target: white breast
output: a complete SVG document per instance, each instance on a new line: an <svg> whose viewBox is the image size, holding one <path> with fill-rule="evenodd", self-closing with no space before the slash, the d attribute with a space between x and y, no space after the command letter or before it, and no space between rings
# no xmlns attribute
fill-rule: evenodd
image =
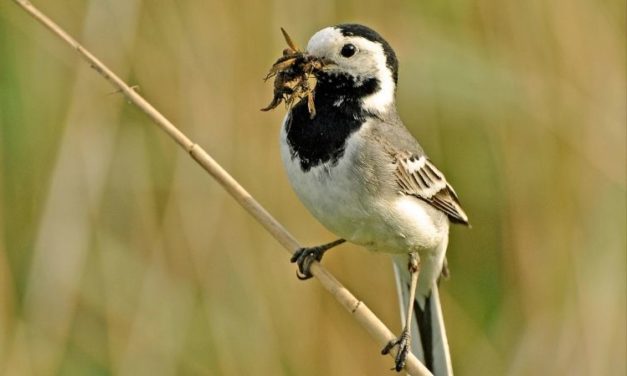
<svg viewBox="0 0 627 376"><path fill-rule="evenodd" d="M371 216L366 199L360 192L358 177L350 161L363 141L362 141L358 131L352 135L342 158L334 164L329 162L316 166L305 172L301 169L299 159L293 158L288 144L285 126L283 126L281 133L281 154L288 177L294 190L308 210L326 227L338 235L348 240L360 244L364 243L359 233Z"/></svg>

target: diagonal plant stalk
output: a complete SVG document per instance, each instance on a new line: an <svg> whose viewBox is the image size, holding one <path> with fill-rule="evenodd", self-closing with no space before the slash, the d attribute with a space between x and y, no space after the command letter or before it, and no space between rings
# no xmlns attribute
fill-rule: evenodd
<svg viewBox="0 0 627 376"><path fill-rule="evenodd" d="M253 217L287 250L292 253L300 247L294 237L256 201L251 195L202 148L191 140L131 87L121 79L104 64L48 17L34 6L27 0L14 0L19 6L35 19L77 51L81 57L89 63L91 67L122 93L127 99L141 110L179 145L188 152L193 159L206 171ZM338 301L364 328L376 341L381 348L397 338L373 312L347 289L327 270L317 262L313 262L311 266L311 272ZM429 371L411 352L407 358L405 369L411 376L425 376L432 375ZM396 350L389 354L395 358Z"/></svg>

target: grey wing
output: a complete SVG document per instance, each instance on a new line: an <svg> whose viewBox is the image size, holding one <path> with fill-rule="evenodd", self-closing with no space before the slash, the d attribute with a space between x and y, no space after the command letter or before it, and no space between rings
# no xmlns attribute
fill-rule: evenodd
<svg viewBox="0 0 627 376"><path fill-rule="evenodd" d="M395 175L398 184L403 194L411 195L423 200L446 214L452 222L469 225L468 217L462 208L457 195L442 173L429 161L425 155L421 155L405 153L398 153L395 157L395 162L396 166Z"/></svg>

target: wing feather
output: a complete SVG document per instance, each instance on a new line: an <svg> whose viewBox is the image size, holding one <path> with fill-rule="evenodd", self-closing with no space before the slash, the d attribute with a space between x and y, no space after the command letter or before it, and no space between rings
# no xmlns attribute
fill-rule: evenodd
<svg viewBox="0 0 627 376"><path fill-rule="evenodd" d="M454 190L446 180L443 173L436 168L424 155L419 157L415 155L404 154L400 154L395 157L395 162L397 166L395 173L398 185L403 194L411 195L423 200L446 214L452 222L469 225L468 218L462 207Z"/></svg>

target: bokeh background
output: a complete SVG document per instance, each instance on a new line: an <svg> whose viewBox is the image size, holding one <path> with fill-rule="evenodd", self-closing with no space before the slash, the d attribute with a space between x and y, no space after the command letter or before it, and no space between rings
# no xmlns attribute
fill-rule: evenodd
<svg viewBox="0 0 627 376"><path fill-rule="evenodd" d="M278 131L284 108L266 114L259 111L271 98L271 85L261 79L285 45L278 29L283 25L302 46L317 29L341 22L360 22L375 28L393 45L401 61L398 103L404 121L457 189L474 228L453 228L448 256L452 277L440 288L457 375L626 375L625 3L621 1L562 0L290 1L43 0L36 3L210 153L306 246L335 239L299 204L284 175L278 153ZM76 55L10 1L0 2L0 375L391 375L392 358L379 356L379 347L315 281L301 283L282 248L181 150ZM327 255L323 263L396 332L401 328L389 258L348 245Z"/></svg>

